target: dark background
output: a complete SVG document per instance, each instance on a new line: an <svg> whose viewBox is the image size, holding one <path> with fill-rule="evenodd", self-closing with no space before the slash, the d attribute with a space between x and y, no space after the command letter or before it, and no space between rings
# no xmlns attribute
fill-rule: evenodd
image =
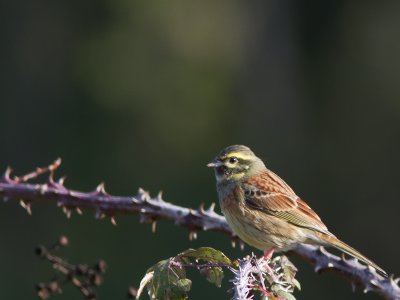
<svg viewBox="0 0 400 300"><path fill-rule="evenodd" d="M108 191L116 195L133 195L140 186L154 194L163 189L166 200L180 205L195 207L201 202L208 204L217 200L213 172L204 166L223 146L240 143L248 145L294 188L296 192L318 212L331 231L375 261L390 273L398 272L400 265L398 257L400 140L400 1L387 1L376 7L373 1L354 2L338 1L203 1L199 2L105 1L29 1L13 0L0 3L0 167L12 166L17 174L22 174L62 156L64 165L57 175L67 175L67 187L88 191L104 180ZM189 242L186 230L165 222L158 224L158 232L153 236L148 225L140 225L137 216L118 217L118 227L94 219L92 212L68 220L54 204L33 205L33 216L29 217L15 202L0 204L0 299L35 299L34 283L51 279L51 267L34 256L33 249L36 244L53 242L61 233L70 236L71 246L62 252L74 262L93 262L102 257L110 264L105 283L98 290L99 299L124 299L128 285L138 285L147 268L156 262L190 247L209 246L221 249L230 257L241 257L253 250L247 246L244 252L231 248L229 240L218 233L200 233L197 241ZM295 259L303 289L296 297L303 299L378 299L374 294L351 293L350 284L333 274L316 275L308 264ZM222 289L217 289L193 273L194 284L190 299L229 299L227 279ZM79 293L68 287L58 299L80 299Z"/></svg>

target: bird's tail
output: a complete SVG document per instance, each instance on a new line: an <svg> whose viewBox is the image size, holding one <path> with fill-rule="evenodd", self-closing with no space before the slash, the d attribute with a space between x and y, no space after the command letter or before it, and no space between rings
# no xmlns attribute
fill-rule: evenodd
<svg viewBox="0 0 400 300"><path fill-rule="evenodd" d="M324 234L321 234L320 237L325 243L326 241L326 246L331 246L361 261L377 270L380 274L386 277L389 275L380 267L372 261L350 246L336 238L336 237L332 235L332 236Z"/></svg>

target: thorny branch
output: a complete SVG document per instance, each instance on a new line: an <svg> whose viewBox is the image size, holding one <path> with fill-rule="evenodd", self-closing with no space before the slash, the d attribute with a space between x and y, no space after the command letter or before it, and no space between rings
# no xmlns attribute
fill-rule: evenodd
<svg viewBox="0 0 400 300"><path fill-rule="evenodd" d="M63 258L54 254L53 252L61 247L67 246L69 242L67 237L61 236L56 243L49 247L46 247L40 244L35 250L36 254L43 259L44 259L51 263L53 268L63 276L56 275L50 282L46 283L41 282L37 284L37 294L40 299L47 299L54 294L60 294L62 291L62 286L69 282L78 289L85 299L90 300L96 300L96 296L94 292L94 288L102 284L103 280L102 274L106 271L106 262L103 260L99 260L96 265L92 266L92 267L86 264L81 264L75 265L70 263Z"/></svg>
<svg viewBox="0 0 400 300"><path fill-rule="evenodd" d="M112 196L106 192L103 183L99 184L93 192L81 192L68 189L63 184L64 178L54 182L52 174L62 161L58 160L46 168L40 168L24 176L11 178L11 168L7 169L0 180L0 195L5 200L19 200L21 205L31 215L31 202L50 201L56 202L58 206L62 208L68 218L74 210L81 214L83 209L91 209L95 211L95 218L109 217L112 223L116 225L115 215L124 213L139 214L141 222L148 222L152 224L152 231L156 230L156 221L160 219L172 221L177 225L187 228L190 232L189 238L197 239L197 231L219 231L228 235L232 240L233 245L237 238L227 224L224 217L214 212L214 203L208 210L202 205L197 209L186 208L164 201L161 192L153 198L145 191L139 188L138 195L131 197ZM314 267L316 272L334 271L339 273L351 281L353 287L361 285L365 292L372 291L387 299L400 300L400 288L398 284L400 278L394 279L393 275L389 278L385 278L377 274L375 270L365 266L353 259L349 260L329 253L322 248L306 245L301 245L292 252L310 262ZM51 172L48 181L41 184L30 184L25 182L46 172Z"/></svg>

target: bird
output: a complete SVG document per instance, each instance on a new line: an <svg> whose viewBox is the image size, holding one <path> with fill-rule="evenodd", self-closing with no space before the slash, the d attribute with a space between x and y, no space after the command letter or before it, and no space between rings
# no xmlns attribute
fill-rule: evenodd
<svg viewBox="0 0 400 300"><path fill-rule="evenodd" d="M300 244L308 244L335 248L374 268L380 274L387 278L387 274L382 268L355 249L340 240L330 232L317 214L304 201L300 199L289 185L276 174L267 168L262 160L254 154L249 147L242 145L232 145L223 149L207 166L213 168L215 172L217 192L221 209L229 226L238 237L246 243L264 252L264 258L270 259L274 252L288 252Z"/></svg>

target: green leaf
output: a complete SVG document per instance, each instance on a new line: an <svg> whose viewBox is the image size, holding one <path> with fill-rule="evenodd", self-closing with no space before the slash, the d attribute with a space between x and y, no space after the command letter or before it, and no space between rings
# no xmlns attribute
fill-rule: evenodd
<svg viewBox="0 0 400 300"><path fill-rule="evenodd" d="M285 280L294 287L298 289L298 290L302 290L299 282L295 277L298 270L297 269L293 264L286 256L282 255L280 258L280 264L282 268L284 275L284 280Z"/></svg>
<svg viewBox="0 0 400 300"><path fill-rule="evenodd" d="M181 300L189 298L187 292L189 292L191 288L192 283L190 279L184 278L185 279L180 279L175 282L174 282L164 290L164 297L158 297L155 299Z"/></svg>
<svg viewBox="0 0 400 300"><path fill-rule="evenodd" d="M276 295L279 297L283 298L287 300L296 300L296 298L289 292L284 291L279 284L274 284L271 288L271 289L274 293Z"/></svg>
<svg viewBox="0 0 400 300"><path fill-rule="evenodd" d="M293 264L286 256L282 255L281 258L281 265L284 271L284 273L287 279L290 280L294 278L298 270L297 269Z"/></svg>
<svg viewBox="0 0 400 300"><path fill-rule="evenodd" d="M191 281L187 279L185 270L179 266L179 262L174 262L176 261L172 258L158 262L152 267L148 269L140 285L137 298L139 298L144 286L146 286L151 299L159 299L180 300L188 298L187 292L190 291L191 285Z"/></svg>
<svg viewBox="0 0 400 300"><path fill-rule="evenodd" d="M231 260L224 254L220 251L212 248L210 247L200 247L202 248L194 249L190 249L185 251L178 255L181 257L186 258L192 258L196 260L202 260L207 262L218 263L222 263L230 265L231 264Z"/></svg>
<svg viewBox="0 0 400 300"><path fill-rule="evenodd" d="M292 294L282 290L279 290L275 292L277 295L285 299L290 300L296 300L296 299Z"/></svg>
<svg viewBox="0 0 400 300"><path fill-rule="evenodd" d="M208 281L214 284L218 287L221 287L222 280L224 276L224 275L223 271L221 267L207 267L201 269L200 272L201 275L205 276Z"/></svg>
<svg viewBox="0 0 400 300"><path fill-rule="evenodd" d="M175 257L164 260L159 262L147 270L146 274L142 280L138 291L137 300L142 293L143 289L146 287L151 299L159 299L178 300L187 299L191 286L192 282L186 278L186 274L185 267L190 266L199 266L201 274L205 276L208 281L220 287L224 276L222 266L233 266L231 260L220 251L209 247L202 247L202 248L186 250ZM200 266L196 264L200 260L206 264Z"/></svg>
<svg viewBox="0 0 400 300"><path fill-rule="evenodd" d="M301 286L299 281L297 279L293 278L292 281L292 282L297 289L300 290L301 290Z"/></svg>
<svg viewBox="0 0 400 300"><path fill-rule="evenodd" d="M188 292L190 291L192 282L190 279L184 278L186 279L180 279L175 283L176 287L183 291Z"/></svg>
<svg viewBox="0 0 400 300"><path fill-rule="evenodd" d="M216 263L230 265L232 264L231 260L220 251L209 247L203 247L196 249L190 249L183 252L178 256L185 262L188 263L192 260L198 261L201 260L207 263ZM214 284L218 287L220 287L224 275L221 267L217 266L211 266L207 267L200 268L200 273L205 276L208 281Z"/></svg>

